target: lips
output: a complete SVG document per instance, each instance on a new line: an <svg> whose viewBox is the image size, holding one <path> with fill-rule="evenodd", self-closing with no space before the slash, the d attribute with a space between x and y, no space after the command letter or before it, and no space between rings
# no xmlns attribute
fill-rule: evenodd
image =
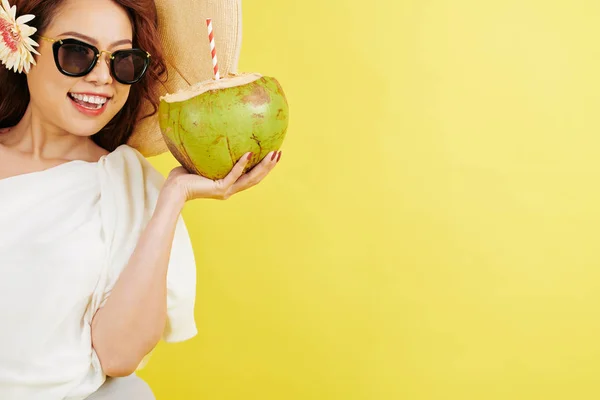
<svg viewBox="0 0 600 400"><path fill-rule="evenodd" d="M107 105L110 97L105 95L88 93L68 93L68 96L71 102L79 112L89 116L97 116L101 114L105 111Z"/></svg>

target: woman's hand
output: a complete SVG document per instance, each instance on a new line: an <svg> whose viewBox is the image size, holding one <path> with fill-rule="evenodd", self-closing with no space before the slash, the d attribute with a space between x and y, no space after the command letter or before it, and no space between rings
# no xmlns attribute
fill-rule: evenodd
<svg viewBox="0 0 600 400"><path fill-rule="evenodd" d="M270 152L264 159L251 170L244 174L244 170L252 157L252 153L246 153L236 164L225 178L218 180L213 180L194 174L190 174L181 166L176 168L171 171L162 189L170 192L179 197L184 202L194 199L203 198L207 198L225 200L237 193L250 188L258 184L271 172L278 162L281 156L281 152Z"/></svg>

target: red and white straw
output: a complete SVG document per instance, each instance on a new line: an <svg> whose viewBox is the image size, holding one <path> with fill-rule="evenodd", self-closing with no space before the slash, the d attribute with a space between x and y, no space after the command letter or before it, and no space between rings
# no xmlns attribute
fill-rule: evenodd
<svg viewBox="0 0 600 400"><path fill-rule="evenodd" d="M211 53L212 55L212 60L214 72L214 78L217 80L221 79L220 78L218 66L217 55L214 35L212 23L212 19L209 18L206 20L207 24L209 37Z"/></svg>

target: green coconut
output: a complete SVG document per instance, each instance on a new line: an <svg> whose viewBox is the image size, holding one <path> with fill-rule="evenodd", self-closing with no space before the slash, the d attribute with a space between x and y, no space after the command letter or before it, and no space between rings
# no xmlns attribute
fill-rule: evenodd
<svg viewBox="0 0 600 400"><path fill-rule="evenodd" d="M279 150L285 138L289 119L289 110L286 98L282 88L275 78L262 76L258 74L243 74L199 83L186 90L161 97L159 109L159 122L163 136L170 151L187 171L215 180L224 178L243 155L249 152L253 153L252 159L248 165L247 170L255 166L270 152Z"/></svg>

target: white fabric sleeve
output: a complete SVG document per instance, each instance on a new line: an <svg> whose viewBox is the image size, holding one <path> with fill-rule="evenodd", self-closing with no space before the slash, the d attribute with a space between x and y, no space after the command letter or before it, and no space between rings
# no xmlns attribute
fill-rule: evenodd
<svg viewBox="0 0 600 400"><path fill-rule="evenodd" d="M93 313L102 306L110 296L111 291L129 260L145 227L153 214L164 179L142 155L131 147L123 145L100 161L101 200L101 210L107 250L105 272L101 278L92 300ZM196 290L196 265L191 241L183 218L179 216L172 245L167 275L167 319L162 338L165 342L181 342L194 337L197 333L194 313Z"/></svg>
<svg viewBox="0 0 600 400"><path fill-rule="evenodd" d="M196 288L196 265L192 246L188 232L183 219L180 216L176 229L172 247L167 278L167 319L163 337L164 342L178 342L187 340L197 335L197 330L194 315Z"/></svg>

